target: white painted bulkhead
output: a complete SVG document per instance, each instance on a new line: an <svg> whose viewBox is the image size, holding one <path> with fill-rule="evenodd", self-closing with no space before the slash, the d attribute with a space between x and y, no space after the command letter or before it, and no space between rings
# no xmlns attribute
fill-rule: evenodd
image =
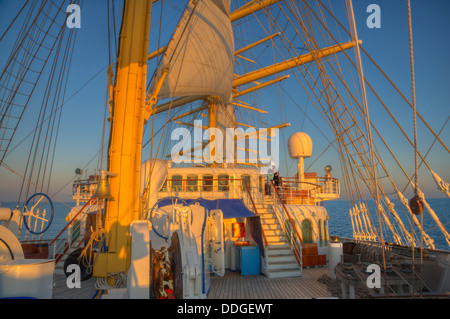
<svg viewBox="0 0 450 319"><path fill-rule="evenodd" d="M329 238L328 222L329 216L324 206L300 205L285 205L290 214L297 224L301 232L299 232L303 242L306 243L317 243L319 254L328 254ZM304 232L304 231L308 221L311 223L311 241Z"/></svg>

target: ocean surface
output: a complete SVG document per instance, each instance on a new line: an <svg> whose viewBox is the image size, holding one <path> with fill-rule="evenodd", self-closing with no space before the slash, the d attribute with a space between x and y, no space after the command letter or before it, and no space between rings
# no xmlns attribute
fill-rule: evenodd
<svg viewBox="0 0 450 319"><path fill-rule="evenodd" d="M330 236L335 236L352 238L352 226L349 211L348 202L344 200L337 200L325 202L324 206L327 210L330 219L328 223ZM45 239L54 239L67 224L65 218L71 208L75 206L75 203L71 202L64 203L54 202L54 217L51 225L42 237ZM436 224L426 208L424 214L424 230L430 237L434 239L436 249L450 250L450 249L441 231ZM430 198L426 200L430 206L435 212L446 229L450 232L450 199L444 198ZM392 201L395 205L395 209L405 225L407 230L411 232L411 220L408 215L406 209L398 202ZM378 228L378 223L377 214L373 202L369 202L369 208L376 227ZM386 227L383 223L384 239L391 242L392 238L390 231L386 231ZM0 206L12 208L15 208L17 202L2 202ZM417 227L414 232L416 236L420 236Z"/></svg>
<svg viewBox="0 0 450 319"><path fill-rule="evenodd" d="M329 223L329 232L330 236L335 236L352 238L352 226L349 211L348 202L345 200L326 201L324 204L330 218ZM426 208L423 214L423 230L434 240L435 248L437 249L450 250L443 234L435 222ZM426 201L438 217L440 221L448 232L450 232L450 199L446 198L427 198ZM398 201L390 200L395 204L394 208L404 225L407 231L411 232L411 219L406 208ZM368 201L369 209L375 225L378 230L379 226L376 209L373 201ZM384 222L382 225L383 231L383 236L386 241L393 242L391 230L386 230L387 226ZM389 217L398 233L401 234L396 222L393 221L393 216ZM416 226L414 230L415 237L420 239L419 229ZM420 223L421 217L417 216Z"/></svg>

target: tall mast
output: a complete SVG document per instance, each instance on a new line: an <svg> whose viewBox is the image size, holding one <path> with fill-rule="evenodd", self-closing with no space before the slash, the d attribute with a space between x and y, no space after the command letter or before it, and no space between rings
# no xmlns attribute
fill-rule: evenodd
<svg viewBox="0 0 450 319"><path fill-rule="evenodd" d="M110 178L110 189L113 200L107 200L105 214L105 226L107 251L97 255L95 259L94 276L99 277L108 277L108 274L117 273L126 273L129 267L131 246L130 233L130 223L139 218L140 212L139 189L145 102L146 94L147 62L152 4L152 0L125 0L124 5L122 27L120 38L119 52L113 102L110 142L108 153L108 171L106 175L115 176ZM114 280L110 279L108 283L113 286Z"/></svg>

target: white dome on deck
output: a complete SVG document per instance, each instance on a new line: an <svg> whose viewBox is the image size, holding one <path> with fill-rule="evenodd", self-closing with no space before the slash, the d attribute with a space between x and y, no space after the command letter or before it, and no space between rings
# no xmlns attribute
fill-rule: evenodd
<svg viewBox="0 0 450 319"><path fill-rule="evenodd" d="M312 153L312 148L313 146L312 141L309 135L303 132L297 132L290 136L290 137L288 141L288 148L289 154L291 158L307 157L311 157Z"/></svg>

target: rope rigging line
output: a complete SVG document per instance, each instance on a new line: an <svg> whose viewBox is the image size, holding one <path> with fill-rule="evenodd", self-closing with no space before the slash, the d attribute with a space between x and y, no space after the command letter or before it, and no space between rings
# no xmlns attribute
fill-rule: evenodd
<svg viewBox="0 0 450 319"><path fill-rule="evenodd" d="M371 122L372 127L376 130L378 135L382 138L383 142L385 145L389 150L391 154L399 165L401 168L401 166L395 156L392 152L389 147L381 136L379 132L377 131L375 126ZM369 86L376 95L377 97L382 103L385 108L389 113L389 111L385 105L376 93L367 81L366 79L366 83L369 84ZM346 52L344 50L344 54L347 56ZM405 175L406 177L407 175L402 168ZM393 117L391 113L389 114ZM407 136L405 133L403 134L406 136ZM351 60L349 61L353 63ZM404 132L403 129L402 131Z"/></svg>
<svg viewBox="0 0 450 319"><path fill-rule="evenodd" d="M6 163L2 162L1 164L0 162L0 166L2 166L22 179L27 181L29 183L39 188L39 186L35 184L31 181L26 179L26 177L20 174L16 171L9 167ZM70 208L72 208L72 207L63 201L54 196L57 194L51 195L49 194L48 196L57 201L61 203ZM40 189L40 191L45 191L42 189Z"/></svg>
<svg viewBox="0 0 450 319"><path fill-rule="evenodd" d="M24 8L28 6L29 0L27 0L20 10L18 14L15 16L13 20L7 28L3 34L0 38L0 42L2 41L4 37L8 32L12 26L15 22L16 20L21 14Z"/></svg>
<svg viewBox="0 0 450 319"><path fill-rule="evenodd" d="M364 48L361 44L360 48L363 53L367 56L374 65L382 74L406 102L413 109L413 105L387 75L379 65L375 61L371 56ZM430 131L446 150L450 153L450 149L446 145L438 136L425 120L418 111L416 114L422 121ZM323 4L321 0L317 0L321 5L330 15L336 22L347 34L351 36L350 32L346 29L331 11ZM367 81L366 79L366 83L368 83Z"/></svg>
<svg viewBox="0 0 450 319"><path fill-rule="evenodd" d="M407 0L408 16L409 41L410 55L411 78L412 94L413 113L414 133L414 143L415 175L415 195L418 196L419 182L418 166L417 135L417 110L416 106L415 85L414 63L413 50L412 25L411 16L411 11L410 0Z"/></svg>
<svg viewBox="0 0 450 319"><path fill-rule="evenodd" d="M1 101L5 104L0 108L2 113L0 121L0 127L4 132L0 143L0 147L6 141L6 147L1 149L2 154L0 161L4 159L4 157L15 134L18 125L34 90L34 85L30 93L19 92L19 88L25 83L32 84L32 80L25 80L28 71L32 69L31 64L37 56L39 48L36 53L30 53L37 44L36 41L32 41L30 34L30 29L36 27L36 20L43 7L42 5L36 17L28 30L27 28L30 22L23 24L19 36L16 41L9 58L0 78L0 81L7 82L1 87L4 89ZM14 106L21 108L15 125L8 127L11 118L11 114L14 110ZM16 100L20 100L20 95L26 98L24 104L16 102ZM11 136L5 138L6 130L12 130ZM17 60L20 56L19 52L25 52L22 56L22 61ZM23 46L25 39L28 39L27 48ZM36 73L41 76L43 68ZM39 59L44 62L49 58ZM14 79L12 84L10 80L12 76ZM14 72L17 64L18 70ZM28 57L29 62L25 61ZM5 96L9 92L8 97ZM13 73L18 74L13 76Z"/></svg>
<svg viewBox="0 0 450 319"><path fill-rule="evenodd" d="M7 86L3 86L4 90L1 100L6 103L1 107L2 113L0 122L1 130L6 130L9 120L7 119L8 123L4 123L7 113L11 114L13 106L18 106L17 102L14 103L18 94L24 93L19 91L23 83L37 83L41 77L44 69L57 42L57 38L62 34L63 28L59 30L58 36L52 36L50 47L45 54L46 56L42 58L38 57L42 43L47 40L47 36L51 36L49 32L54 24L58 25L55 21L59 15L62 4L54 18L52 20L44 10L47 2L42 2L34 19L26 20L26 23L22 25L22 28L11 52L10 57L2 74L0 80L9 84L11 81L4 76L12 73L7 70L14 70L18 67L15 78L10 88ZM36 85L32 85L23 104L20 111L18 111L19 115L12 132L7 139L2 138L1 143L6 142L6 147L2 148L0 156L0 162L3 161L14 137L15 133L30 100L35 90ZM28 80L27 75L29 76L29 71L39 69L37 72L37 77ZM31 39L37 31L36 29L42 30L43 35L41 38L37 34L38 41ZM42 29L46 22L47 32ZM33 63L38 63L36 67L32 67ZM42 63L35 62L36 59L42 61ZM7 91L11 93L5 98ZM52 9L50 5L47 10ZM34 9L33 5L30 10ZM40 22L41 28L38 27ZM42 17L41 21L38 20Z"/></svg>
<svg viewBox="0 0 450 319"><path fill-rule="evenodd" d="M40 179L42 189L47 178L47 193L49 190L52 170L56 148L57 136L59 131L61 115L61 110L58 117L58 107L60 98L64 99L68 81L68 72L70 68L73 55L73 50L76 37L71 29L66 41L64 36L66 27L62 27L59 38L55 51L55 57L53 61L45 91L40 112L36 126L32 144L30 151L35 154L30 153L25 172L29 180L32 180L35 168L37 168L36 185ZM50 121L49 119L46 130L43 125L48 112ZM28 197L31 185L29 183L25 192L25 197ZM51 152L53 143L53 154L49 162ZM54 100L49 110L50 99ZM46 176L47 169L51 172ZM23 190L23 181L20 195Z"/></svg>
<svg viewBox="0 0 450 319"><path fill-rule="evenodd" d="M79 88L68 98L56 109L58 110L64 107L67 103L84 89L91 82L107 68L107 66L105 66L97 72L85 83ZM34 130L32 130L23 138L12 148L8 151L4 158L5 159L12 154L14 150L18 147L34 133ZM44 123L50 119L49 115L43 122L39 124L39 127Z"/></svg>
<svg viewBox="0 0 450 319"><path fill-rule="evenodd" d="M156 161L154 161L151 164L148 180L145 184L146 185L141 200L144 203L141 206L141 210L140 215L144 211L148 209L147 204L149 203L150 189L149 190L150 185L149 181L150 181L154 167L155 167ZM169 116L171 112L172 106L174 99L171 99L169 107L163 127L162 133L155 156L157 159L160 149L163 140L167 125L169 121ZM185 27L182 31L182 35L179 42L176 45L174 52L178 46L182 36L183 36L186 31L188 23L194 15L198 2L193 5L194 6L188 18L188 22L186 23ZM152 115L152 137L150 141L151 144L150 149L151 157L151 161L153 158L153 145L154 137L153 139L154 133L154 122L156 114L154 112ZM179 73L175 81L174 90L176 90L181 73ZM158 66L156 66L154 74L153 79L155 79L156 71L157 73ZM169 65L173 57L172 55L169 60ZM183 54L186 54L186 50L185 50ZM146 95L149 96L150 92Z"/></svg>
<svg viewBox="0 0 450 319"><path fill-rule="evenodd" d="M57 44L55 51L55 55L50 72L36 126L31 148L24 175L28 175L29 180L33 179L34 170L38 165L38 170L36 178L36 185L41 179L41 185L44 186L45 175L48 165L48 160L50 153L50 147L53 134L58 134L54 130L57 114L56 108L58 104L56 101L61 95L62 90L65 95L64 83L64 78L67 87L67 74L65 71L66 67L70 67L71 62L66 60L71 59L70 50L73 54L73 32L70 32L65 48L65 52L62 55L62 59L60 59L60 52L63 47L65 26L59 30L59 36L55 38L54 46ZM44 129L43 122L48 112L50 120L45 131ZM59 78L54 83L55 75L58 68L58 64L60 64ZM25 197L28 197L31 185L28 183L25 193ZM54 100L50 110L48 110L49 101L52 96ZM23 180L19 198L20 200L24 187L24 182ZM51 172L50 172L48 185L50 185ZM44 15L49 19L51 19L48 15ZM44 160L44 154L47 154L46 158ZM40 176L43 169L43 177ZM56 20L57 14L52 21ZM53 160L51 160L51 167L53 164ZM38 156L40 151L40 161ZM56 147L52 148L55 152ZM59 130L59 124L56 129ZM40 142L43 138L43 144Z"/></svg>
<svg viewBox="0 0 450 319"><path fill-rule="evenodd" d="M411 72L412 99L413 107L414 140L414 162L415 174L414 191L415 197L410 200L410 206L412 201L421 201L421 197L419 193L419 181L418 162L417 133L417 111L416 107L415 84L414 66L413 47L412 24L411 11L411 7L410 0L407 0L408 25L409 35L410 62ZM420 274L421 284L423 287L423 235L421 231L420 239ZM414 260L415 256L414 251L415 247L413 242L412 249L412 268L414 273L415 264ZM419 212L421 216L421 230L423 229L423 205L422 208ZM422 295L422 289L420 289L420 295ZM414 285L414 276L413 278L413 287ZM415 290L413 290L413 295L415 294ZM412 231L414 231L414 227L412 227Z"/></svg>

